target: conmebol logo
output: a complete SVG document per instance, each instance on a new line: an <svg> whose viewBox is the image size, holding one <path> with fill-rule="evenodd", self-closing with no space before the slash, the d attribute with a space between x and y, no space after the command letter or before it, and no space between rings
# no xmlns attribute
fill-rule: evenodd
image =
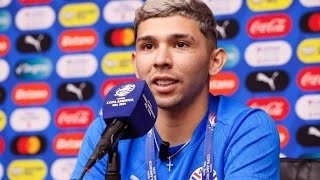
<svg viewBox="0 0 320 180"><path fill-rule="evenodd" d="M90 125L94 118L94 113L92 109L89 107L84 106L80 107L66 107L62 108L57 111L55 119L55 123L57 126L58 127L62 129L71 128L86 128Z"/></svg>
<svg viewBox="0 0 320 180"><path fill-rule="evenodd" d="M63 156L67 155L77 155L79 151L82 141L84 137L85 133L61 133L56 136L53 143L53 147L56 154Z"/></svg>
<svg viewBox="0 0 320 180"><path fill-rule="evenodd" d="M280 37L284 36L288 34L292 27L292 21L290 17L286 14L267 14L269 15L264 15L256 16L250 19L247 25L247 31L250 37L253 38L265 38L276 37Z"/></svg>
<svg viewBox="0 0 320 180"><path fill-rule="evenodd" d="M290 109L290 105L286 98L282 97L269 97L267 98L254 98L250 99L247 103L247 105L253 108L260 108L262 109L270 115L276 121L285 119L289 113Z"/></svg>
<svg viewBox="0 0 320 180"><path fill-rule="evenodd" d="M303 69L298 73L297 80L298 85L302 90L311 91L319 91L320 89L320 66L316 66L314 67L307 67Z"/></svg>

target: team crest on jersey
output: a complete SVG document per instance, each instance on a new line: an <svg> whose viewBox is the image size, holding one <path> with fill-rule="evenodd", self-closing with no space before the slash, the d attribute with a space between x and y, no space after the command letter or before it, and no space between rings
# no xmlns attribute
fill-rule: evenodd
<svg viewBox="0 0 320 180"><path fill-rule="evenodd" d="M189 179L190 180L202 180L202 167L200 167L196 169L191 175ZM215 170L213 170L213 180L218 180L217 175Z"/></svg>
<svg viewBox="0 0 320 180"><path fill-rule="evenodd" d="M214 113L210 113L209 116L209 123L210 123L209 127L212 131L214 129L216 122L216 117Z"/></svg>

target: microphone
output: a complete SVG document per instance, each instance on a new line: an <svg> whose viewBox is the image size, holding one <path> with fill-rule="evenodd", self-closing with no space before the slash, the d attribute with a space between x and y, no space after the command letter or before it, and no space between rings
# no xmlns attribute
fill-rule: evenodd
<svg viewBox="0 0 320 180"><path fill-rule="evenodd" d="M158 156L161 161L163 161L167 160L167 159L169 152L170 143L166 141L162 141L160 145L159 151L159 155Z"/></svg>
<svg viewBox="0 0 320 180"><path fill-rule="evenodd" d="M104 100L102 110L103 118L107 126L103 132L99 141L94 151L86 164L82 177L83 177L85 172L88 172L91 167L108 152L114 151L117 148L118 140L123 139L130 139L140 137L146 134L154 126L157 116L157 104L147 84L144 80L140 80L133 82L120 84L112 88L106 96Z"/></svg>

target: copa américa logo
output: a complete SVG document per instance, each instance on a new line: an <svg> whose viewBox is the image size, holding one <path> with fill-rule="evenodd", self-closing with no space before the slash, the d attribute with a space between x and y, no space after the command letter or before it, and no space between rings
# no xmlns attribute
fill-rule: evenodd
<svg viewBox="0 0 320 180"><path fill-rule="evenodd" d="M136 86L134 85L136 84L127 84L125 85L124 85L120 87L116 90L115 96L120 97L126 96L134 90Z"/></svg>
<svg viewBox="0 0 320 180"><path fill-rule="evenodd" d="M108 92L115 86L122 83L132 82L138 80L134 77L132 77L127 78L109 78L105 81L101 87L101 97L105 97Z"/></svg>

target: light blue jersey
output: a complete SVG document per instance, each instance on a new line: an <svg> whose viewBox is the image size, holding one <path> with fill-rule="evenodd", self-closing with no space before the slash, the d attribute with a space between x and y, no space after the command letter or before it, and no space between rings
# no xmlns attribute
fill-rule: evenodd
<svg viewBox="0 0 320 180"><path fill-rule="evenodd" d="M155 155L157 179L170 180L184 180L189 179L194 180L198 180L202 179L202 168L204 160L204 150L205 134L210 108L213 103L218 104L213 144L214 158L214 178L220 180L246 180L257 179L274 180L279 179L279 169L280 165L279 154L280 149L278 132L274 122L265 112L259 109L252 109L223 96L210 96L208 112L196 129L189 144L185 148L172 158L172 164L170 172L167 165L168 161L161 161L158 157L158 151L155 145ZM121 179L143 180L147 180L146 157L146 135L139 138L119 141L119 149L121 165ZM82 172L86 163L93 151L106 125L102 117L98 117L90 126L87 131L82 144L75 169L72 175L72 179L78 179ZM107 156L97 162L84 177L84 179L105 179ZM174 154L182 145L168 149L170 154ZM161 143L157 134L157 141L159 145Z"/></svg>

